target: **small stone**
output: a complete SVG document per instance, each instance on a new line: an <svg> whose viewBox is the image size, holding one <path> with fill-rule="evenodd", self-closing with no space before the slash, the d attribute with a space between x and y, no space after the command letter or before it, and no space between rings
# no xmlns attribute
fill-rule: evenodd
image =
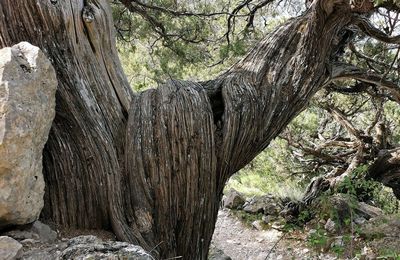
<svg viewBox="0 0 400 260"><path fill-rule="evenodd" d="M280 208L276 203L272 203L265 205L264 210L264 214L267 215L277 216L278 215L280 210L282 210L281 206Z"/></svg>
<svg viewBox="0 0 400 260"><path fill-rule="evenodd" d="M268 224L274 220L274 217L270 216L271 215L265 216L265 214L262 218L262 219L266 225L267 224Z"/></svg>
<svg viewBox="0 0 400 260"><path fill-rule="evenodd" d="M225 196L223 202L224 207L231 209L238 209L242 208L245 202L244 196L242 194L237 191L233 189L231 189Z"/></svg>
<svg viewBox="0 0 400 260"><path fill-rule="evenodd" d="M337 225L333 220L329 218L326 223L324 227L326 231L328 231L330 233L335 233L337 230Z"/></svg>
<svg viewBox="0 0 400 260"><path fill-rule="evenodd" d="M264 228L264 222L261 220L257 220L253 222L252 225L254 228L260 231L262 231Z"/></svg>
<svg viewBox="0 0 400 260"><path fill-rule="evenodd" d="M309 237L316 233L318 231L315 229L310 229L308 233L308 237Z"/></svg>
<svg viewBox="0 0 400 260"><path fill-rule="evenodd" d="M10 237L4 236L0 236L0 259L5 260L13 260L17 258L18 258L22 251L22 246L19 242L14 239Z"/></svg>
<svg viewBox="0 0 400 260"><path fill-rule="evenodd" d="M361 251L361 255L362 259L369 260L376 259L376 257L372 249L366 246L363 247Z"/></svg>
<svg viewBox="0 0 400 260"><path fill-rule="evenodd" d="M280 222L277 222L273 223L271 227L274 229L278 230L282 230L284 228L284 224L278 223Z"/></svg>
<svg viewBox="0 0 400 260"><path fill-rule="evenodd" d="M333 242L331 244L331 248L338 247L343 247L345 244L343 238L343 236L337 236Z"/></svg>
<svg viewBox="0 0 400 260"><path fill-rule="evenodd" d="M360 225L364 224L367 220L363 217L357 217L354 219L354 223L358 225Z"/></svg>

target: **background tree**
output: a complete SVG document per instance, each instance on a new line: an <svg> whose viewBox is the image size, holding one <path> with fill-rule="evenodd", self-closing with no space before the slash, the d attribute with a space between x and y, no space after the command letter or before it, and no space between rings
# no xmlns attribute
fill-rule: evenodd
<svg viewBox="0 0 400 260"><path fill-rule="evenodd" d="M44 155L44 173L47 185L43 216L63 226L79 228L97 228L112 229L119 239L139 244L161 258L180 257L187 259L205 259L211 238L224 184L229 177L247 164L270 143L295 116L306 107L310 99L321 87L326 86L335 78L360 78L355 69L336 62L349 38L345 33L350 26L357 26L369 36L390 43L398 43L398 37L391 37L373 26L362 13L373 11L371 7L367 9L349 5L347 1L317 0L301 15L282 24L258 43L242 59L216 78L206 81L169 81L158 88L136 94L132 92L120 66L114 42L114 31L108 2L100 0L72 1L15 1L4 0L0 6L0 46L4 47L26 40L42 48L54 65L59 82L57 97L56 115ZM162 23L165 14L187 17L201 15L178 10L176 14L154 2L121 1L128 11L138 13L161 37L175 37ZM228 42L230 31L229 24L241 15L240 10L249 9L247 23L251 25L253 15L264 6L256 8L253 1L244 1L228 13L228 34L224 36ZM377 75L380 85L392 91L397 85L385 77ZM188 34L184 34L183 41L191 40Z"/></svg>

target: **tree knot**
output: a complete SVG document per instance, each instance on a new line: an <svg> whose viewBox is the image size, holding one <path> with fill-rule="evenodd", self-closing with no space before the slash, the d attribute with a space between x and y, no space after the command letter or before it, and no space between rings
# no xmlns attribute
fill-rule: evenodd
<svg viewBox="0 0 400 260"><path fill-rule="evenodd" d="M93 8L94 7L88 6L86 6L83 8L82 17L85 23L89 23L93 22L93 21L95 17L95 12Z"/></svg>

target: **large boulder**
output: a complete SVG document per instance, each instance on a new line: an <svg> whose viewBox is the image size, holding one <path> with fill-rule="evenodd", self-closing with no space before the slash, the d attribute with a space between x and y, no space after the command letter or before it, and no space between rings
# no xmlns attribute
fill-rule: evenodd
<svg viewBox="0 0 400 260"><path fill-rule="evenodd" d="M30 223L37 219L43 206L44 184L42 172L42 151L48 137L49 132L55 113L55 94L57 86L56 74L51 64L40 49L26 42L22 42L10 48L4 48L0 50L0 228L9 225Z"/></svg>

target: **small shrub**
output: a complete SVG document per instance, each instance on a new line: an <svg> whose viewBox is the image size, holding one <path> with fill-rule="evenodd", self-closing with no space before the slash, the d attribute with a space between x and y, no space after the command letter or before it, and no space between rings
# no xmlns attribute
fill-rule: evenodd
<svg viewBox="0 0 400 260"><path fill-rule="evenodd" d="M318 228L315 232L310 234L307 240L310 246L315 247L318 249L326 249L329 245L329 240L327 234L325 230L321 228Z"/></svg>

